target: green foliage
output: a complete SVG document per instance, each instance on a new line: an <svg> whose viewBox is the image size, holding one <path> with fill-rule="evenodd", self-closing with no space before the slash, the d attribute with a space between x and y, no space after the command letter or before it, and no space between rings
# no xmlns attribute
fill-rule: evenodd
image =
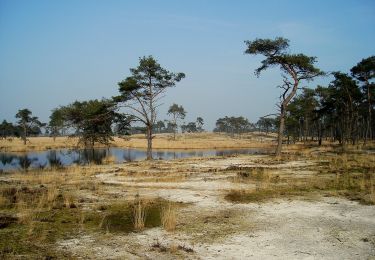
<svg viewBox="0 0 375 260"><path fill-rule="evenodd" d="M245 54L262 55L266 57L261 63L263 64L260 67L256 69L255 73L258 77L262 71L275 66L279 66L280 68L286 75L290 75L298 81L303 79L310 80L317 76L323 75L325 74L313 65L316 61L316 57L310 57L303 54L290 54L287 52L289 45L289 40L278 36L275 40L267 39L257 39L253 41L244 41L248 48L245 50Z"/></svg>
<svg viewBox="0 0 375 260"><path fill-rule="evenodd" d="M279 67L282 73L283 79L283 84L279 87L283 89L280 98L281 98L280 105L280 118L278 137L278 145L275 153L277 157L281 155L282 141L285 128L285 123L287 108L289 104L296 94L301 80L311 81L314 77L326 75L313 65L316 61L316 57L310 57L303 54L292 54L288 53L289 42L286 38L278 37L273 40L269 39L256 39L253 41L245 41L247 48L244 54L259 55L265 56L265 59L261 61L261 66L255 70L255 73L258 77L262 71L272 67Z"/></svg>
<svg viewBox="0 0 375 260"><path fill-rule="evenodd" d="M364 82L361 89L359 82L354 79L362 80L371 79L370 69L366 72L365 68L369 68L371 57L361 61L357 66L353 67L351 71L355 78L353 78L347 74L339 72L331 73L334 77L328 87L318 86L315 90L304 88L302 94L297 96L288 106L287 110L286 127L286 134L295 138L306 141L307 137L318 137L319 143L321 143L324 137L330 137L330 140L337 141L343 145L349 142L356 144L361 139L365 140L371 137L371 130L374 126L370 117L374 109L369 98L373 95L369 91L371 87L371 82L366 89L366 83Z"/></svg>
<svg viewBox="0 0 375 260"><path fill-rule="evenodd" d="M319 88L318 90L321 94L321 107L319 113L330 117L330 122L334 123L336 130L335 138L341 143L345 143L350 139L354 140L356 133L354 132L358 130L358 128L354 126L358 119L360 107L363 99L363 97L358 85L356 83L349 75L338 72L333 73L335 79L330 84L327 89Z"/></svg>
<svg viewBox="0 0 375 260"><path fill-rule="evenodd" d="M24 144L26 144L27 138L30 134L36 135L41 133L40 127L44 126L44 124L39 121L37 117L32 117L32 112L28 109L22 109L17 112L17 113L15 117L19 119L18 121L18 125L22 131L22 138L24 142Z"/></svg>
<svg viewBox="0 0 375 260"><path fill-rule="evenodd" d="M114 98L116 102L122 102L135 101L139 103L141 109L130 109L135 119L148 124L154 124L155 119L151 113L155 108L156 104L150 104L150 101L155 101L154 99L162 94L166 88L175 86L175 84L185 77L185 73L172 73L161 67L159 63L151 56L140 58L138 67L129 69L132 75L124 80L118 83L120 95ZM128 105L127 108L131 108Z"/></svg>
<svg viewBox="0 0 375 260"><path fill-rule="evenodd" d="M197 129L199 132L203 132L204 131L203 126L204 125L204 121L202 117L197 117L196 122Z"/></svg>
<svg viewBox="0 0 375 260"><path fill-rule="evenodd" d="M114 122L123 121L123 117L119 116L115 111L115 105L112 101L103 99L104 100L93 100L81 102L77 101L65 107L62 107L64 122L69 126L75 128L75 135L80 136L80 142L86 146L94 146L95 142L108 145L110 140L112 140L113 131L111 127Z"/></svg>
<svg viewBox="0 0 375 260"><path fill-rule="evenodd" d="M247 119L241 116L242 117L229 117L227 116L223 118L219 118L216 122L216 128L212 131L217 132L223 132L232 134L238 134L251 131L254 127Z"/></svg>
<svg viewBox="0 0 375 260"><path fill-rule="evenodd" d="M351 69L352 76L359 80L362 84L362 89L365 94L363 99L366 100L367 106L365 115L366 125L365 140L365 144L367 138L371 139L374 138L373 131L374 128L373 123L374 122L373 117L374 104L373 100L375 95L375 83L371 82L375 77L375 56L372 56L364 59Z"/></svg>
<svg viewBox="0 0 375 260"><path fill-rule="evenodd" d="M170 106L168 111L168 115L172 115L173 118L182 119L184 119L186 115L186 111L184 109L181 105L174 104Z"/></svg>
<svg viewBox="0 0 375 260"><path fill-rule="evenodd" d="M130 116L126 116L122 114L116 113L116 115L114 119L115 126L114 129L114 133L117 135L123 136L130 135L130 131L131 129L130 125L132 120L132 117Z"/></svg>
<svg viewBox="0 0 375 260"><path fill-rule="evenodd" d="M277 123L275 118L261 117L257 122L256 124L259 129L260 130L266 132L266 134L271 131L275 131L275 130Z"/></svg>
<svg viewBox="0 0 375 260"><path fill-rule="evenodd" d="M161 133L165 131L165 123L162 121L158 121L154 126L154 132Z"/></svg>
<svg viewBox="0 0 375 260"><path fill-rule="evenodd" d="M185 77L185 73L173 73L161 67L159 63L151 56L140 58L138 67L130 69L131 75L124 80L118 83L120 95L113 98L120 106L126 109L125 114L130 116L134 121L138 121L144 124L146 128L146 134L148 143L147 154L147 159L152 159L152 132L156 121L157 109L160 104L159 102L168 87L174 87L176 83Z"/></svg>
<svg viewBox="0 0 375 260"><path fill-rule="evenodd" d="M375 56L372 56L365 59L363 59L355 66L351 69L351 72L353 76L354 77L361 81L365 82L375 78Z"/></svg>
<svg viewBox="0 0 375 260"><path fill-rule="evenodd" d="M49 118L50 118L49 124L48 127L49 127L51 136L55 137L61 134L60 132L64 127L64 111L60 108L59 110L58 108L53 110Z"/></svg>
<svg viewBox="0 0 375 260"><path fill-rule="evenodd" d="M182 105L179 106L178 104L174 104L170 106L167 114L172 116L172 120L171 123L174 128L174 132L176 135L177 131L178 125L178 120L183 119L185 118L186 114L186 112L182 106ZM175 139L175 136L174 137Z"/></svg>
<svg viewBox="0 0 375 260"><path fill-rule="evenodd" d="M190 122L185 125L181 125L181 129L184 134L184 132L193 133L198 132L198 128L197 127L196 122Z"/></svg>
<svg viewBox="0 0 375 260"><path fill-rule="evenodd" d="M186 124L182 125L181 124L181 129L184 134L184 132L193 133L198 132L202 132L204 131L202 127L204 123L204 121L202 117L198 117L195 122L190 122Z"/></svg>
<svg viewBox="0 0 375 260"><path fill-rule="evenodd" d="M21 133L22 130L18 127L9 122L6 121L6 120L2 120L4 121L0 124L0 138L12 137L13 136L19 137Z"/></svg>
<svg viewBox="0 0 375 260"><path fill-rule="evenodd" d="M16 117L17 118L19 119L19 124L26 123L28 123L32 121L32 116L31 118L32 112L28 109L22 109L17 112Z"/></svg>

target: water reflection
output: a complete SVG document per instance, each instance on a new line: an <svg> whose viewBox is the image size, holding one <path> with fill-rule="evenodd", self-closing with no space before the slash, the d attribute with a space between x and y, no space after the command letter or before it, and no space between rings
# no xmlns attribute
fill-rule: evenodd
<svg viewBox="0 0 375 260"><path fill-rule="evenodd" d="M85 149L79 151L79 161L76 163L81 164L91 164L89 163L98 164L102 164L103 159L107 156L107 150L105 149Z"/></svg>
<svg viewBox="0 0 375 260"><path fill-rule="evenodd" d="M18 158L14 155L10 154L0 154L0 162L4 165L8 164L12 164L13 160L15 160Z"/></svg>
<svg viewBox="0 0 375 260"><path fill-rule="evenodd" d="M59 168L74 164L82 165L93 164L102 164L104 158L108 156L114 157L116 163L129 162L138 160L142 160L146 158L146 150L134 149L108 148L110 149L82 149L70 150L66 149L58 150L52 150L40 152L30 152L22 155L9 153L0 153L0 169L2 170L21 169L26 171L31 168L42 168L46 167ZM153 150L153 157L156 159L171 159L193 157L216 156L226 156L236 154L248 154L267 153L267 150L253 149L245 149L235 150L184 150L180 151L176 150Z"/></svg>
<svg viewBox="0 0 375 260"><path fill-rule="evenodd" d="M63 168L63 163L59 156L58 157L58 152L54 150L50 151L49 151L47 155L47 159L50 167L60 169L58 168Z"/></svg>
<svg viewBox="0 0 375 260"><path fill-rule="evenodd" d="M164 152L162 151L157 151L156 154L156 158L159 159L163 159L164 155Z"/></svg>
<svg viewBox="0 0 375 260"><path fill-rule="evenodd" d="M131 149L126 149L128 150L124 151L122 158L123 158L125 162L131 162L136 160L136 155L133 153L132 153Z"/></svg>
<svg viewBox="0 0 375 260"><path fill-rule="evenodd" d="M38 158L31 158L26 155L23 155L18 157L18 165L22 170L27 171L33 163L38 161ZM46 165L41 163L37 165L35 165L35 168L37 168L37 166L41 166L44 165L44 166Z"/></svg>

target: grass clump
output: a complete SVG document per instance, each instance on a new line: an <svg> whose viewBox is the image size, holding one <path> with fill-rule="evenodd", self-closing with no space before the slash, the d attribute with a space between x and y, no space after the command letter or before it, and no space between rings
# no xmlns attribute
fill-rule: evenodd
<svg viewBox="0 0 375 260"><path fill-rule="evenodd" d="M161 199L148 200L137 197L131 202L116 203L111 205L101 206L97 207L102 211L101 216L101 220L98 225L103 230L108 233L116 233L120 232L123 233L138 232L148 228L163 226L163 222L162 218L163 214L163 209L168 209L169 202Z"/></svg>
<svg viewBox="0 0 375 260"><path fill-rule="evenodd" d="M146 220L146 207L145 202L144 202L140 199L136 199L136 201L133 206L132 216L133 220L134 229L138 231L142 231L144 229Z"/></svg>
<svg viewBox="0 0 375 260"><path fill-rule="evenodd" d="M174 231L176 228L177 219L176 214L176 210L174 206L170 201L166 206L162 207L161 214L161 221L163 228L167 231Z"/></svg>

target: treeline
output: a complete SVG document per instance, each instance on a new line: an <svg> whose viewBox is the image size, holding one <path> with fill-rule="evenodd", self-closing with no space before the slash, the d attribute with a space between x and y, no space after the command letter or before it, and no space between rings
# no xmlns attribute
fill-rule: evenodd
<svg viewBox="0 0 375 260"><path fill-rule="evenodd" d="M59 107L52 110L48 123L41 123L37 117L32 116L32 112L28 109L19 110L15 117L19 119L16 125L5 120L0 125L0 134L1 138L14 137L21 137L26 145L27 137L42 135L44 128L44 135L55 138L59 136L79 137L79 143L86 147L92 147L97 143L108 145L115 135L120 136L126 136L140 133L145 134L147 129L141 126L132 126L131 124L135 121L133 117L122 113L119 113L117 103L110 99L104 99L100 100L76 101L68 105ZM183 107L174 103L170 108L168 114L172 116L171 120L158 121L153 126L153 133L177 133L180 126L182 133L188 132L191 133L204 131L203 127L204 123L203 118L198 117L195 122L189 122L185 124L180 124L179 120L184 119L186 112Z"/></svg>
<svg viewBox="0 0 375 260"><path fill-rule="evenodd" d="M29 109L21 109L15 116L18 120L16 124L11 123L4 120L0 125L0 134L1 138L14 137L21 137L25 145L27 141L27 137L34 136L38 136L42 134L42 129L44 129L44 135L50 136L54 138L58 136L66 135L79 137L79 142L86 146L92 146L96 143L108 144L114 133L114 129L118 133L125 133L129 128L129 118L125 118L122 114L117 113L115 103L110 100L102 99L104 100L92 100L80 102L76 101L71 104L54 109L51 113L49 123L41 123L32 113Z"/></svg>
<svg viewBox="0 0 375 260"><path fill-rule="evenodd" d="M217 119L216 126L213 131L216 132L220 132L230 134L231 136L238 135L245 133L257 131L265 133L266 135L271 132L277 132L277 119L275 118L261 117L256 123L252 123L246 118L242 116L238 117L230 116L232 117L225 116L225 117Z"/></svg>
<svg viewBox="0 0 375 260"><path fill-rule="evenodd" d="M21 126L17 124L14 124L5 120L4 119L0 125L0 136L1 138L14 137L21 137L23 133L23 130ZM27 131L29 136L37 136L41 134L42 134L42 130L40 126L34 125L36 126L28 127Z"/></svg>
<svg viewBox="0 0 375 260"><path fill-rule="evenodd" d="M179 125L173 121L169 120L165 120L163 121L158 121L154 126L154 133L174 133L178 130ZM204 121L202 117L198 117L195 121L181 124L180 126L182 134L183 133L193 133L202 132L204 131L203 127L204 123Z"/></svg>
<svg viewBox="0 0 375 260"><path fill-rule="evenodd" d="M230 117L226 116L223 118L219 118L216 122L216 126L213 131L216 132L223 132L228 133L232 135L237 134L239 134L252 131L254 130L255 126L248 121L249 120L245 118L241 116L242 117Z"/></svg>
<svg viewBox="0 0 375 260"><path fill-rule="evenodd" d="M338 142L343 145L350 143L357 145L360 141L364 143L375 138L374 133L375 124L374 115L374 103L373 98L375 94L375 84L369 81L375 77L375 55L371 57L364 59L351 69L350 74L339 72L331 73L335 77L328 86L319 86L315 89L304 88L301 94L297 95L295 99L289 104L287 114L285 134L294 141L299 140L301 141L314 140L321 144L323 140L328 140L334 142Z"/></svg>
<svg viewBox="0 0 375 260"><path fill-rule="evenodd" d="M32 116L32 112L27 109L20 109L15 116L18 120L16 124L11 123L4 120L0 125L0 138L15 137L21 137L25 145L27 140L26 137L29 136L37 136L41 134L42 130L41 128L46 126L46 124L40 122L38 117Z"/></svg>
<svg viewBox="0 0 375 260"><path fill-rule="evenodd" d="M357 144L362 139L365 145L368 140L374 140L373 130L374 126L373 114L374 106L373 101L374 91L375 63L375 57L371 56L361 61L350 70L350 75L342 72L327 73L315 66L317 59L313 56L308 56L302 53L290 53L289 48L289 40L278 36L274 39L257 39L250 41L245 41L246 46L245 54L264 56L260 66L254 72L257 77L260 73L273 67L279 67L283 83L278 86L281 91L279 104L277 149L276 147L275 156L280 156L285 135L287 136L289 142L291 136L295 140L306 140L310 136L312 140L317 139L320 146L324 138L339 142L343 146L347 143ZM309 82L321 76L333 75L334 79L327 87L319 86L314 90L304 90L302 94L297 95L303 81Z"/></svg>

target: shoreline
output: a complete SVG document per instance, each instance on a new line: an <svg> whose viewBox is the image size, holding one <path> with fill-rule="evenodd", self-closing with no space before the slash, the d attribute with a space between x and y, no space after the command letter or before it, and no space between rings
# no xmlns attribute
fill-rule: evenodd
<svg viewBox="0 0 375 260"><path fill-rule="evenodd" d="M153 143L153 150L212 150L251 149L261 148L268 149L274 149L275 143L272 136L266 138L260 137L254 133L243 135L243 138L235 138L225 135L214 133L199 133L197 134L180 134L176 140L171 140L170 136L165 134L156 134ZM85 149L81 146L77 146L77 137L57 137L54 142L52 137L28 137L29 141L25 146L20 138L15 138L11 140L0 140L0 152L7 153L22 153L53 150L72 149ZM114 137L114 139L109 146L101 145L99 144L94 146L94 148L109 148L132 149L147 150L147 141L143 135L132 135L129 139L125 139L118 137Z"/></svg>

